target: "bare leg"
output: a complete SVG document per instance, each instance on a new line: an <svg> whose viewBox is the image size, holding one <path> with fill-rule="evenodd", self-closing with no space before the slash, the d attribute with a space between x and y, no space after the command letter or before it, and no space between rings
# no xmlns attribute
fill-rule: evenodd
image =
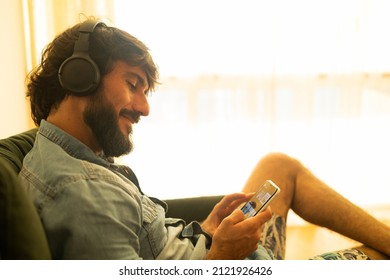
<svg viewBox="0 0 390 280"><path fill-rule="evenodd" d="M260 183L267 179L274 181L281 189L280 195L272 202L271 207L275 213L286 218L290 208L298 215L308 222L325 227L364 244L365 246L358 248L367 254L371 259L389 258L385 256L390 256L390 228L373 217L343 197L317 178L306 168L298 161L283 154L276 153L267 155L256 166L243 189L244 192L252 192L256 190Z"/></svg>

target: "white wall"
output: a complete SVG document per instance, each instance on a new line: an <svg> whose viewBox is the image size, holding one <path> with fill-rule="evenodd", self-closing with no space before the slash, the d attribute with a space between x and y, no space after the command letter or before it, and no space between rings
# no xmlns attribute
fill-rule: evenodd
<svg viewBox="0 0 390 280"><path fill-rule="evenodd" d="M27 102L25 96L25 92L24 83L26 74L25 59L25 47L23 33L22 1L18 1L0 0L0 38L1 46L0 59L1 63L0 72L0 82L1 86L0 97L0 138L4 138L23 131L29 128L30 120L29 122L30 115Z"/></svg>

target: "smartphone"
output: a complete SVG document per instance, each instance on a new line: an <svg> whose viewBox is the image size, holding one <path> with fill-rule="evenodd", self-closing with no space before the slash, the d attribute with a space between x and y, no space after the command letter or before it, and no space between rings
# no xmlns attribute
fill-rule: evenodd
<svg viewBox="0 0 390 280"><path fill-rule="evenodd" d="M265 209L276 195L280 192L280 188L274 183L270 180L266 180L259 188L254 195L241 209L243 212L246 218L255 216L257 213Z"/></svg>

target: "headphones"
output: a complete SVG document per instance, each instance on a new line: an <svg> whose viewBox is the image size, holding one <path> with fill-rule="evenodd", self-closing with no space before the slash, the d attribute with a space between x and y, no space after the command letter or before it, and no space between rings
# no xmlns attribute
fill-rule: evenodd
<svg viewBox="0 0 390 280"><path fill-rule="evenodd" d="M72 94L78 96L86 96L92 93L98 86L100 82L100 71L97 65L91 58L89 54L89 42L90 36L98 25L104 24L103 22L95 20L87 20L80 25L79 32L79 37L75 43L72 56L66 59L61 65L58 72L58 78L61 86Z"/></svg>

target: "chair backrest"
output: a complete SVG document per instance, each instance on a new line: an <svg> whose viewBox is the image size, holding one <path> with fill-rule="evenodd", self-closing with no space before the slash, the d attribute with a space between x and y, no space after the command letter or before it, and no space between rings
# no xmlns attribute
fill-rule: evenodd
<svg viewBox="0 0 390 280"><path fill-rule="evenodd" d="M29 198L18 177L23 161L24 156L30 151L35 140L37 129L33 129L22 133L0 140L0 259L50 259L51 257L49 248L42 224L33 204Z"/></svg>

